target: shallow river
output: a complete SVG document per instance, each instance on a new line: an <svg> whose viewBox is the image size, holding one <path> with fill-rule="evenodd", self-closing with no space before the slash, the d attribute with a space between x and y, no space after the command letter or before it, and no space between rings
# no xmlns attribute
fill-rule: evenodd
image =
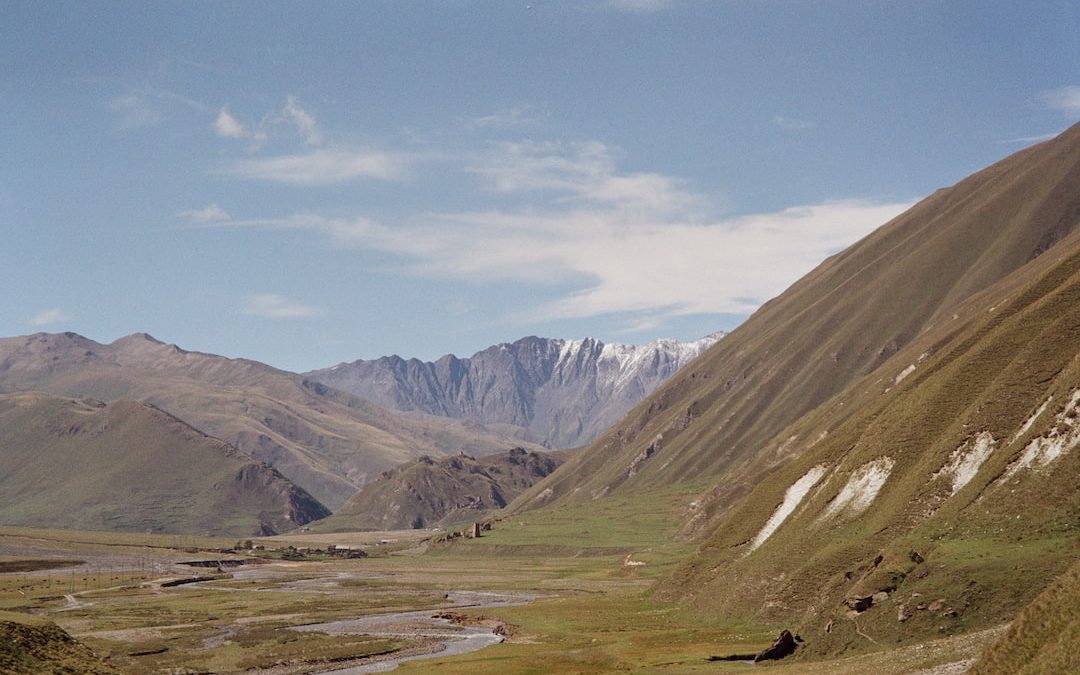
<svg viewBox="0 0 1080 675"><path fill-rule="evenodd" d="M291 630L321 632L333 635L354 634L370 635L379 637L436 638L444 648L434 652L399 656L365 664L325 671L321 675L353 675L361 673L383 672L395 669L400 664L408 661L463 654L502 642L504 638L486 627L453 625L448 619L432 618L434 613L452 609L501 607L526 604L540 596L535 595L470 591L457 591L448 594L449 607L433 610L413 611L379 615L373 615L331 622L292 627Z"/></svg>

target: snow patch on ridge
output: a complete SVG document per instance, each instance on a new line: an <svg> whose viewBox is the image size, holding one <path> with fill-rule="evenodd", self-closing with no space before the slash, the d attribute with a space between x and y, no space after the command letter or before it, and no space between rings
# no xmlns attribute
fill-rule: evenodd
<svg viewBox="0 0 1080 675"><path fill-rule="evenodd" d="M973 441L969 438L951 454L949 460L933 477L950 476L952 485L950 496L954 495L975 477L982 465L993 452L996 446L996 441L988 431L983 431L976 436Z"/></svg>
<svg viewBox="0 0 1080 675"><path fill-rule="evenodd" d="M849 511L852 516L860 513L869 507L888 478L894 465L894 460L888 457L882 457L865 464L855 470L842 490L828 505L822 518L830 518Z"/></svg>
<svg viewBox="0 0 1080 675"><path fill-rule="evenodd" d="M658 365L669 364L668 372L673 373L701 354L727 333L721 331L690 342L682 342L672 339L658 339L643 345L634 345L614 343L606 343L588 338L581 340L561 340L556 367L559 370L579 361L578 356L584 350L601 349L596 361L596 382L598 391L616 392L637 381L642 373L654 370Z"/></svg>
<svg viewBox="0 0 1080 675"><path fill-rule="evenodd" d="M1021 456L1008 467L1002 480L1008 480L1022 469L1045 467L1080 444L1080 422L1077 418L1077 408L1080 403L1080 389L1076 389L1066 403L1063 410L1055 416L1054 424L1047 433L1030 441Z"/></svg>
<svg viewBox="0 0 1080 675"><path fill-rule="evenodd" d="M819 482L826 472L826 466L818 465L810 469L803 476L787 489L783 500L752 542L748 553L756 549L770 537L775 531L791 514L813 486Z"/></svg>

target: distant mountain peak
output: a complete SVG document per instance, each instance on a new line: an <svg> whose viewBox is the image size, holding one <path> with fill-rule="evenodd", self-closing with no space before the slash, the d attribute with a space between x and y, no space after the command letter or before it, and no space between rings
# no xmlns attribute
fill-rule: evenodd
<svg viewBox="0 0 1080 675"><path fill-rule="evenodd" d="M449 353L433 363L391 355L368 361L358 360L305 374L311 379L391 408L473 420L483 424L508 424L520 428L524 437L558 448L573 447L590 441L674 373L726 334L721 331L687 343L663 338L642 345L607 343L592 337L568 339L527 336L513 342L498 343L464 358Z"/></svg>
<svg viewBox="0 0 1080 675"><path fill-rule="evenodd" d="M155 338L151 335L145 332L136 332L116 340L111 344L115 345L119 343L137 342L142 341L149 342L154 344L163 345L165 343Z"/></svg>

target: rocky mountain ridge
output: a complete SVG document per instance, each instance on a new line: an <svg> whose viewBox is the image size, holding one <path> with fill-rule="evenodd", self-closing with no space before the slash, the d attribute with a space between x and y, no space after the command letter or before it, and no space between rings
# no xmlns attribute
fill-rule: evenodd
<svg viewBox="0 0 1080 675"><path fill-rule="evenodd" d="M523 431L524 437L554 448L575 447L591 441L654 389L726 334L719 332L688 343L663 338L644 345L609 344L592 338L569 340L530 336L513 342L495 345L464 359L449 354L432 363L392 356L367 361L360 360L306 373L306 377L389 408L472 420L485 425L510 425Z"/></svg>

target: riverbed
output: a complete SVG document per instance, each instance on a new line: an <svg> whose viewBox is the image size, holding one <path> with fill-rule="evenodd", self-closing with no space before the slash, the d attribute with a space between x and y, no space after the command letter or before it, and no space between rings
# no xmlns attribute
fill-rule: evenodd
<svg viewBox="0 0 1080 675"><path fill-rule="evenodd" d="M353 675L393 670L402 663L409 661L451 656L475 651L504 641L505 637L495 632L493 628L485 626L456 625L448 619L435 617L432 609L360 617L323 623L294 626L289 629L304 632L315 631L335 635L369 635L377 637L426 638L435 640L442 647L433 651L384 657L376 661L323 671L320 675ZM439 609L477 609L503 607L527 604L540 596L534 594L506 593L484 591L454 591L447 594L448 607Z"/></svg>

